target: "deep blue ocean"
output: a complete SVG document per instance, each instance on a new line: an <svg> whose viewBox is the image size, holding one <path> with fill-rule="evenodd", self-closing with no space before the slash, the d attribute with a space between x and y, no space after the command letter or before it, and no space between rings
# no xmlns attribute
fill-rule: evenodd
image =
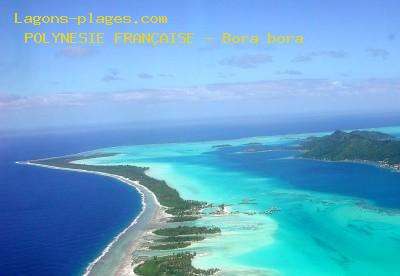
<svg viewBox="0 0 400 276"><path fill-rule="evenodd" d="M0 134L0 275L80 275L86 267L104 248L111 240L135 218L140 211L140 196L134 189L115 180L100 176L55 170L15 164L15 161L25 160L70 154L104 147L134 144L197 141L215 139L228 139L250 136L334 130L340 128L360 128L399 124L399 117L393 118L379 118L366 122L363 118L314 120L302 122L288 122L284 124L243 123L211 124L204 123L189 126L185 124L172 126L158 125L113 127L107 130L94 128L82 130L74 130L8 133ZM351 179L351 168L343 180L343 187L327 187L334 192L343 192L336 189L348 189L347 184ZM279 168L262 169L269 174L280 174L290 179L290 174ZM304 185L315 185L309 189L319 189L314 186L324 184L317 181L311 183L305 176ZM399 203L394 199L389 198L386 202L387 206ZM379 177L379 171L372 175L365 174L365 179ZM297 173L304 173L300 164ZM231 164L241 166L237 161L233 160ZM393 194L399 194L398 189L394 189ZM309 172L314 178L319 176ZM359 195L368 198L368 194Z"/></svg>
<svg viewBox="0 0 400 276"><path fill-rule="evenodd" d="M78 275L84 270L90 260L94 259L111 240L116 235L140 212L141 207L139 194L133 189L115 180L100 176L53 170L23 165L15 165L14 161L73 152L84 148L71 142L64 143L64 138L59 136L36 136L17 137L2 143L0 163L0 225L0 275Z"/></svg>

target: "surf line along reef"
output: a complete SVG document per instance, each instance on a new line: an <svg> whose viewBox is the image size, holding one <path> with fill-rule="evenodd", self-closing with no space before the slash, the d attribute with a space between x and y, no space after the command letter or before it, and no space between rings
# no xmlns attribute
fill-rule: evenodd
<svg viewBox="0 0 400 276"><path fill-rule="evenodd" d="M144 276L157 275L212 275L220 270L216 268L206 269L198 269L192 266L192 260L197 253L189 250L174 254L168 251L176 249L183 249L189 246L194 242L203 240L221 234L221 229L214 226L190 226L184 225L185 222L194 221L200 218L202 209L212 207L212 205L205 202L182 199L176 190L168 186L166 182L152 178L145 174L147 168L125 165L102 166L73 163L79 160L112 156L117 154L79 154L77 155L46 159L28 161L19 163L58 169L71 170L83 172L99 173L104 175L121 177L130 181L135 182L151 191L157 199L160 205L164 207L167 215L167 219L160 228L152 231L152 240L138 249L152 251L152 257L148 256L142 256L131 263L134 270L135 274ZM167 226L164 224L169 224L174 226Z"/></svg>

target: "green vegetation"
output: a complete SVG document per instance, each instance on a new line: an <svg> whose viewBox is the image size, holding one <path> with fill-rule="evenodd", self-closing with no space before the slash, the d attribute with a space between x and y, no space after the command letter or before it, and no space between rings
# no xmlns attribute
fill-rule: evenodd
<svg viewBox="0 0 400 276"><path fill-rule="evenodd" d="M156 275L161 276L168 276L172 275L176 276L203 275L212 275L216 273L219 269L209 269L207 270L197 269L192 266L191 262L195 254L189 253L181 253L172 255L160 257L154 257L137 266L134 270L135 273L141 276L152 276Z"/></svg>
<svg viewBox="0 0 400 276"><path fill-rule="evenodd" d="M206 239L204 238L206 237L197 235L195 236L170 236L156 240L159 242L177 242L194 241L200 241Z"/></svg>
<svg viewBox="0 0 400 276"><path fill-rule="evenodd" d="M351 160L381 162L388 165L400 164L400 141L395 139L395 137L383 133L372 131L355 131L347 133L342 131L336 131L333 134L318 138L314 137L307 139L301 148L305 150L301 157L325 160L338 161Z"/></svg>
<svg viewBox="0 0 400 276"><path fill-rule="evenodd" d="M395 137L385 133L374 131L366 131L356 130L351 132L348 134L360 136L368 139L375 140L382 140L380 141L389 140L393 140L397 139Z"/></svg>
<svg viewBox="0 0 400 276"><path fill-rule="evenodd" d="M215 145L211 147L213 148L221 148L230 147L233 145L227 144L221 144L219 145Z"/></svg>
<svg viewBox="0 0 400 276"><path fill-rule="evenodd" d="M210 234L214 234L219 233L222 231L217 227L208 227L202 226L204 227L188 226L177 226L179 227L171 228L165 228L159 229L154 231L155 234L162 236L172 236L189 235Z"/></svg>
<svg viewBox="0 0 400 276"><path fill-rule="evenodd" d="M194 216L198 215L200 210L206 206L208 204L205 202L196 201L190 200L182 200L184 201L176 202L175 206L172 207L168 205L164 205L164 206L171 207L166 212L177 217L182 217L181 220L184 221L183 217L188 216Z"/></svg>
<svg viewBox="0 0 400 276"><path fill-rule="evenodd" d="M257 142L251 142L243 144L245 146L250 146L263 145L261 143Z"/></svg>
<svg viewBox="0 0 400 276"><path fill-rule="evenodd" d="M196 220L200 218L200 216L175 216L171 218L170 218L168 222L177 222L192 221Z"/></svg>
<svg viewBox="0 0 400 276"><path fill-rule="evenodd" d="M199 241L205 239L205 234L215 234L221 232L219 228L215 227L206 227L184 226L179 226L174 228L164 228L156 230L152 233L162 236L165 236L165 238L157 239L156 242L162 243L160 244L153 245L148 248L155 250L170 250L174 249L187 247L194 241Z"/></svg>
<svg viewBox="0 0 400 276"><path fill-rule="evenodd" d="M184 248L189 246L192 244L189 242L178 242L174 243L171 243L161 244L149 246L149 249L156 250L171 250L180 248Z"/></svg>
<svg viewBox="0 0 400 276"><path fill-rule="evenodd" d="M117 175L127 178L134 181L139 181L141 185L145 186L155 194L161 205L168 207L167 213L171 214L175 216L197 215L199 211L207 203L196 201L182 199L176 190L168 186L165 181L155 179L150 177L145 173L148 168L126 165L100 166L102 165L89 165L70 163L79 160L94 158L105 157L116 155L111 153L112 154L102 154L80 155L31 161L33 163L65 168L100 172Z"/></svg>

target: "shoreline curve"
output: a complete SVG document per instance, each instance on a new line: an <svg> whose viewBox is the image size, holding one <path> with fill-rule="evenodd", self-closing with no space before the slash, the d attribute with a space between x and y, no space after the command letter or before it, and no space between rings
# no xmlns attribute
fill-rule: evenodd
<svg viewBox="0 0 400 276"><path fill-rule="evenodd" d="M51 169L87 173L109 177L117 180L137 190L141 197L141 212L135 217L133 221L112 239L97 257L86 266L83 276L100 275L110 275L110 273L117 275L135 275L133 269L135 265L132 260L132 254L135 250L139 249L144 241L140 239L148 232L153 230L151 225L159 224L169 216L165 211L167 208L161 205L154 193L137 181L133 181L118 175L100 172L77 169L64 168L48 165L39 164L28 161L17 161L16 164L36 166ZM121 260L120 258L117 264L113 262L113 255L119 253L118 255L123 255ZM118 249L116 245L125 238L127 238L126 244L121 244ZM133 237L125 237L133 230ZM132 229L139 224L143 224L139 229ZM109 256L110 261L103 261ZM113 252L120 249L124 252Z"/></svg>

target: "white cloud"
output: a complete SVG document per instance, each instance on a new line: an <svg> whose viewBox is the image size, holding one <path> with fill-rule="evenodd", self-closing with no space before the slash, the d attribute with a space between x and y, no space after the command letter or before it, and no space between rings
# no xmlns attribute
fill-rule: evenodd
<svg viewBox="0 0 400 276"><path fill-rule="evenodd" d="M139 73L137 76L142 79L152 79L153 77L153 75L147 73L141 72L143 73Z"/></svg>
<svg viewBox="0 0 400 276"><path fill-rule="evenodd" d="M20 108L87 105L96 103L117 104L142 103L185 102L189 104L193 102L267 101L273 99L278 99L289 102L294 98L304 98L304 103L306 103L308 98L331 98L340 99L346 102L346 97L355 97L362 99L371 95L381 97L384 102L386 96L391 96L400 97L400 78L392 79L339 80L315 79L296 79L261 81L255 82L221 83L212 84L203 86L197 86L175 89L135 89L105 93L57 93L37 96L23 97L9 95L0 97L0 108Z"/></svg>
<svg viewBox="0 0 400 276"><path fill-rule="evenodd" d="M344 58L348 56L347 52L346 52L342 50L327 50L329 51L324 51L312 52L306 53L308 54L298 56L292 59L292 62L308 62L312 61L315 57L321 57L340 58Z"/></svg>
<svg viewBox="0 0 400 276"><path fill-rule="evenodd" d="M244 55L234 56L228 57L221 60L220 63L222 65L241 68L246 69L254 68L260 65L267 63L272 62L272 58L270 55L262 54L242 54Z"/></svg>
<svg viewBox="0 0 400 276"><path fill-rule="evenodd" d="M81 106L93 101L94 95L90 94L70 93L56 93L52 94L33 96L24 96L26 97L9 95L0 97L0 108L7 108L16 109L36 107L46 107L69 106Z"/></svg>
<svg viewBox="0 0 400 276"><path fill-rule="evenodd" d="M302 75L302 72L295 70L290 70L286 69L288 70L278 71L275 73L278 75Z"/></svg>
<svg viewBox="0 0 400 276"><path fill-rule="evenodd" d="M120 72L118 70L114 69L109 69L107 73L102 77L102 80L106 82L115 81L121 80L120 76Z"/></svg>
<svg viewBox="0 0 400 276"><path fill-rule="evenodd" d="M90 56L94 54L95 52L95 50L93 48L77 46L69 46L64 48L57 53L58 56L61 56L69 58L80 58Z"/></svg>
<svg viewBox="0 0 400 276"><path fill-rule="evenodd" d="M366 50L370 56L377 58L387 59L390 55L390 54L387 50L379 48L370 48Z"/></svg>

